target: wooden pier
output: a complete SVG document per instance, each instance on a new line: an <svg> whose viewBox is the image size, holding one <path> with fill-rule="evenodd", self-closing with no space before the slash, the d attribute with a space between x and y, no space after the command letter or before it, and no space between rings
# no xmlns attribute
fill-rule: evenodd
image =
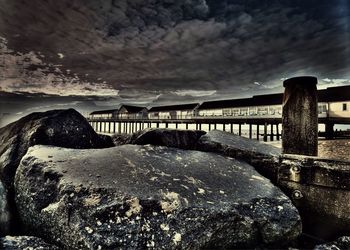
<svg viewBox="0 0 350 250"><path fill-rule="evenodd" d="M205 129L209 131L218 129L220 125L223 131L233 133L242 136L243 132L242 126L249 125L248 133L250 139L253 139L254 129L256 132L256 139L264 138L262 139L267 142L269 137L270 141L276 140L280 140L281 135L279 125L281 123L281 119L272 118L270 119L251 119L247 118L241 119L217 118L204 118L182 119L175 119L171 120L167 119L160 120L150 119L95 119L88 118L88 120L91 125L97 132L104 133L125 133L129 134L148 128L169 128L184 129L188 130L192 127L196 130L201 130Z"/></svg>
<svg viewBox="0 0 350 250"><path fill-rule="evenodd" d="M87 119L96 131L100 133L132 133L147 128L165 128L203 130L207 131L214 130L221 130L259 140L280 140L282 135L282 125L287 128L284 132L290 136L293 145L299 144L298 138L302 138L305 145L312 141L315 147L317 138L317 124L324 124L325 131L318 133L318 135L331 139L341 134L334 130L334 126L340 124L350 124L350 86L333 87L317 91L315 86L317 79L313 77L298 77L293 79L286 80L286 88L284 93L254 96L250 98L210 101L200 103L168 105L148 108L128 105L123 105L116 109L95 111L91 113ZM282 109L286 119L282 120ZM314 134L312 138L304 133ZM307 104L313 104L309 107L303 107ZM303 122L297 117L303 117ZM301 133L296 136L297 131ZM304 131L306 127L310 129Z"/></svg>
<svg viewBox="0 0 350 250"><path fill-rule="evenodd" d="M243 126L248 126L248 138L266 141L281 140L281 130L282 118L223 118L199 117L201 118L183 119L127 119L105 118L87 118L91 126L99 133L125 133L129 134L148 128L163 128L190 129L191 127L197 130L201 130L205 129L209 131L219 129L219 125L223 131L234 133L241 136L243 135ZM318 120L319 124L325 124L329 129L328 133L324 132L319 133L320 136L324 136L328 138L333 138L338 134L333 130L334 124L350 124L350 118L319 118Z"/></svg>

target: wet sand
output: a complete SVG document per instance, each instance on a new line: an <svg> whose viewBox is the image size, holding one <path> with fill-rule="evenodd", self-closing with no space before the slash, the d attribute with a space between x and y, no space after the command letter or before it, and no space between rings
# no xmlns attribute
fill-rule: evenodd
<svg viewBox="0 0 350 250"><path fill-rule="evenodd" d="M319 156L322 157L336 159L349 160L350 162L350 139L338 139L336 140L320 140L319 143Z"/></svg>
<svg viewBox="0 0 350 250"><path fill-rule="evenodd" d="M342 160L346 160L350 161L350 139L343 139L329 140L319 139L318 147L319 153L319 157L325 158ZM281 142L274 141L276 142L267 142L267 143L275 146L281 148Z"/></svg>

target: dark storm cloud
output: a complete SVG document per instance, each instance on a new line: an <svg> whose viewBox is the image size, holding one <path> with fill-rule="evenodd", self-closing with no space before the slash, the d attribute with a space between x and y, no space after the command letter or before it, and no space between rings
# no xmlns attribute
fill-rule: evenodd
<svg viewBox="0 0 350 250"><path fill-rule="evenodd" d="M258 93L281 91L281 79L297 75L311 74L330 79L349 78L350 62L349 7L346 0L327 1L323 0L180 0L109 0L41 1L0 0L0 35L9 41L9 47L22 52L41 52L45 57L41 60L55 65L60 64L62 73L68 69L91 82L106 81L108 85L119 91L120 98L142 102L154 100L158 101L167 96L169 100L190 101L200 99L246 96ZM191 90L206 91L216 91L214 95L193 96ZM85 90L96 90L91 83ZM20 85L13 85L16 90L21 89ZM327 81L320 83L332 83ZM74 82L70 86L78 84Z"/></svg>

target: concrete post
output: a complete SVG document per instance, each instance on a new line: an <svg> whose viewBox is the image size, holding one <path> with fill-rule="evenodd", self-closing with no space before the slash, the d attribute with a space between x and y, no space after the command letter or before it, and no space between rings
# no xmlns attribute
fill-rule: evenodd
<svg viewBox="0 0 350 250"><path fill-rule="evenodd" d="M283 128L282 133L282 152L286 154L296 154L313 156L317 156L318 152L318 113L317 82L317 78L306 76L304 77L299 77L288 79L284 83L285 90L283 100L283 105L282 124Z"/></svg>

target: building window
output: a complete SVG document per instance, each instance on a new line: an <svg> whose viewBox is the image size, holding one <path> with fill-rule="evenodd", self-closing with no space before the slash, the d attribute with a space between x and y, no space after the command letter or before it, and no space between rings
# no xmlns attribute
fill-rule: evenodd
<svg viewBox="0 0 350 250"><path fill-rule="evenodd" d="M249 110L249 115L252 116L257 115L257 107L250 107Z"/></svg>
<svg viewBox="0 0 350 250"><path fill-rule="evenodd" d="M239 116L240 114L240 109L233 109L233 116Z"/></svg>
<svg viewBox="0 0 350 250"><path fill-rule="evenodd" d="M347 103L343 103L343 109L341 110L346 111L348 110L347 105Z"/></svg>
<svg viewBox="0 0 350 250"><path fill-rule="evenodd" d="M241 116L245 116L248 115L248 108L241 108L240 111Z"/></svg>
<svg viewBox="0 0 350 250"><path fill-rule="evenodd" d="M267 115L268 113L268 107L258 107L258 115Z"/></svg>
<svg viewBox="0 0 350 250"><path fill-rule="evenodd" d="M230 109L223 109L223 116L231 116L232 114L232 110Z"/></svg>
<svg viewBox="0 0 350 250"><path fill-rule="evenodd" d="M326 113L327 111L327 106L323 104L318 106L318 110L319 114Z"/></svg>

